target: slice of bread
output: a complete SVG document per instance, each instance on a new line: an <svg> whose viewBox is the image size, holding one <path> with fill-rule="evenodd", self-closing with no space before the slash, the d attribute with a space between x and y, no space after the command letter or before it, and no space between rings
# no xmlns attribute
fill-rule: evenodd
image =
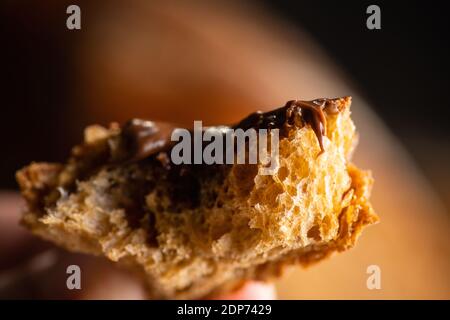
<svg viewBox="0 0 450 320"><path fill-rule="evenodd" d="M133 270L145 279L151 298L198 298L233 289L248 279L265 280L279 275L284 266L296 264L308 265L326 257L335 251L343 251L353 246L363 227L378 220L369 202L372 179L370 173L362 171L349 162L356 141L355 128L350 118L350 97L332 100L339 112L326 113L326 127L322 152L315 131L306 122L289 128L279 141L279 165L274 175L261 175L261 164L209 165L185 165L183 169L170 169L167 164L168 152L164 150L139 161L108 162L118 145L117 138L121 136L121 128L115 124L107 128L93 126L86 129L84 143L74 148L71 157L66 164L33 163L18 172L17 179L28 206L22 222L34 233L70 250L104 256Z"/></svg>

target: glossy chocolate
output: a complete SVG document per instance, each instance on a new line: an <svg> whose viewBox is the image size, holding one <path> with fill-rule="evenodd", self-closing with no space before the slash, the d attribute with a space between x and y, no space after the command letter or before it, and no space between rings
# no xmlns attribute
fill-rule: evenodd
<svg viewBox="0 0 450 320"><path fill-rule="evenodd" d="M171 140L172 131L177 127L169 123L149 121L140 119L132 119L123 126L121 134L122 142L126 150L126 159L132 161L138 161L168 149L173 143Z"/></svg>
<svg viewBox="0 0 450 320"><path fill-rule="evenodd" d="M235 129L239 128L246 130L250 128L261 129L279 129L284 133L293 126L300 127L307 125L311 126L318 140L322 152L324 151L323 142L323 136L326 135L326 117L324 113L335 114L339 112L338 108L339 104L337 99L317 99L312 101L292 100L287 102L285 106L265 113L259 111L251 114L235 125L229 127ZM127 152L127 160L134 161L138 161L159 153L170 149L174 144L171 140L171 135L176 126L169 123L148 121L139 119L132 119L123 126L121 136Z"/></svg>

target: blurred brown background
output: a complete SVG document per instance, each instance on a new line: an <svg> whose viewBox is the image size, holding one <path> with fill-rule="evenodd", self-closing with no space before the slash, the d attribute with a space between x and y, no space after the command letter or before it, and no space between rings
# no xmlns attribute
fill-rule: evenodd
<svg viewBox="0 0 450 320"><path fill-rule="evenodd" d="M4 146L0 170L0 189L16 189L13 172L31 161L61 161L67 156L69 148L81 139L83 127L88 124L122 121L134 116L173 121L187 125L199 119L209 124L232 122L257 109L267 109L281 105L289 99L309 99L320 97L352 95L354 119L361 138L355 161L360 167L372 169L376 180L372 201L381 218L381 223L367 230L355 249L307 270L295 269L277 282L281 298L450 298L450 179L448 167L450 160L448 117L449 98L447 94L449 63L448 40L444 32L444 10L436 4L426 6L424 2L378 3L382 13L382 30L370 31L365 26L367 2L361 1L343 5L329 1L279 2L215 2L199 1L151 2L135 0L128 1L3 1L1 5L3 100L3 123L0 128ZM68 4L79 4L82 12L82 30L71 31L65 27ZM372 264L378 264L382 271L382 290L366 289L366 267Z"/></svg>

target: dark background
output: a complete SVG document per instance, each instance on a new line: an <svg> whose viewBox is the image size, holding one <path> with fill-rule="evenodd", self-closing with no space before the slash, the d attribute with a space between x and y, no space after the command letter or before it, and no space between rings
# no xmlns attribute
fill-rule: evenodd
<svg viewBox="0 0 450 320"><path fill-rule="evenodd" d="M450 195L449 189L450 173L450 127L449 119L450 97L449 93L450 55L448 30L450 22L446 1L329 1L317 0L315 1L266 1L267 5L280 16L285 17L305 29L318 40L327 53L352 76L353 83L374 108L415 159L442 198L447 199ZM369 30L365 28L367 16L366 9L371 4L377 4L381 10L381 30Z"/></svg>
<svg viewBox="0 0 450 320"><path fill-rule="evenodd" d="M450 133L448 119L450 103L448 78L449 74L448 12L444 1L373 1L275 1L263 0L264 5L277 16L286 19L304 29L314 36L322 46L350 75L353 82L409 151L442 197L449 196ZM3 144L0 171L0 188L16 188L13 172L33 159L53 161L64 159L73 141L56 137L54 133L63 130L58 123L61 114L68 110L63 107L69 104L71 77L71 48L76 45L76 33L60 33L61 28L54 28L58 17L65 20L66 1L42 5L48 10L60 10L42 23L38 10L23 10L27 5L27 0L13 6L11 1L5 1L1 4L2 68L2 123L0 135ZM365 27L367 18L366 9L369 4L378 4L381 9L381 30L369 30Z"/></svg>

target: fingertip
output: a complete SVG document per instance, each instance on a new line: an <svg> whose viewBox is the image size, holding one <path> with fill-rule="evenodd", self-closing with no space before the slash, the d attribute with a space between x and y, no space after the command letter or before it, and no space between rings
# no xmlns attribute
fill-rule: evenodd
<svg viewBox="0 0 450 320"><path fill-rule="evenodd" d="M252 281L245 284L243 287L236 291L225 295L221 295L215 298L217 300L272 300L276 299L276 292L275 287L272 283L256 282Z"/></svg>

